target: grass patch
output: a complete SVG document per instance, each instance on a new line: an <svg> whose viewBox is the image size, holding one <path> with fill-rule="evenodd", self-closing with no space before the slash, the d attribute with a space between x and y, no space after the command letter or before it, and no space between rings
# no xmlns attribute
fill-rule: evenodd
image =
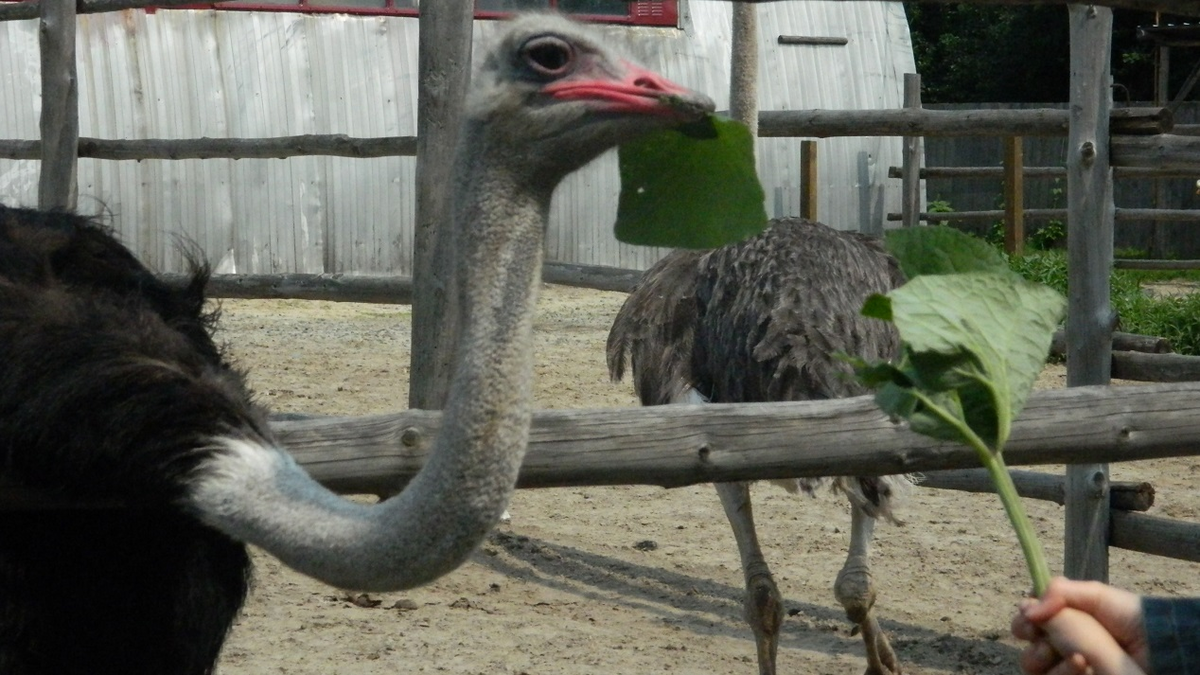
<svg viewBox="0 0 1200 675"><path fill-rule="evenodd" d="M1159 298L1152 297L1142 289L1144 283L1182 279L1189 280L1200 280L1200 274L1190 271L1186 273L1163 271L1115 270L1110 278L1111 302L1120 319L1119 329L1123 331L1166 338L1179 354L1200 355L1200 294ZM1027 279L1048 285L1062 293L1067 294L1067 268L1065 251L1052 250L1034 252L1009 258L1011 268Z"/></svg>

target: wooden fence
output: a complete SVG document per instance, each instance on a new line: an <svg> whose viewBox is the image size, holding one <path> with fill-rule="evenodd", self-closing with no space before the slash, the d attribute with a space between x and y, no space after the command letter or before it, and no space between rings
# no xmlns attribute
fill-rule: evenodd
<svg viewBox="0 0 1200 675"><path fill-rule="evenodd" d="M1196 454L1200 385L1162 385L1134 390L1081 387L1108 383L1112 361L1112 320L1107 279L1112 257L1111 165L1156 169L1196 167L1197 139L1168 135L1109 138L1111 99L1108 58L1111 51L1111 9L1069 4L1072 63L1070 111L1009 111L1007 117L982 111L952 114L921 110L764 112L759 116L762 136L978 134L982 118L1000 135L1068 134L1067 171L1071 232L1068 256L1072 288L1068 319L1068 390L1036 394L1019 423L1008 452L1010 464L1080 462L1068 469L1064 491L1067 514L1066 574L1080 578L1107 578L1107 542L1181 554L1186 545L1147 545L1147 535L1129 533L1144 523L1135 515L1112 516L1106 461ZM534 424L534 441L522 474L522 486L604 484L652 482L665 485L806 475L894 473L974 466L973 451L917 438L885 419L867 398L819 403L658 408L539 414ZM437 424L436 413L411 412L398 417L278 422L282 438L316 477L342 492L390 491L400 476L419 465ZM81 147L75 108L73 30L77 3L44 0L0 8L0 20L41 16L43 34L53 34L43 42L43 142L36 147L42 161L39 202L45 206L71 205L76 157L106 144ZM422 83L441 83L440 89L422 90L420 117L453 131L463 86L462 54L470 49L470 13L465 3L437 2L422 11ZM433 289L422 273L438 266L436 231L418 235L416 304L427 319L414 325L414 362L437 363L436 344L445 344L436 317L452 314L453 294ZM419 222L445 221L432 187L418 195ZM1173 0L1105 0L1108 6L1180 12ZM1154 522L1154 531L1200 543L1195 524ZM146 2L82 0L80 11L143 6ZM425 171L437 176L449 154L417 151ZM306 155L313 147L288 139L278 151ZM433 142L437 129L418 129L418 141ZM1040 0L991 0L1003 4L1027 4ZM128 151L112 140L108 152ZM431 104L441 104L443 114L431 114ZM445 373L431 373L434 385ZM748 424L761 433L744 434Z"/></svg>

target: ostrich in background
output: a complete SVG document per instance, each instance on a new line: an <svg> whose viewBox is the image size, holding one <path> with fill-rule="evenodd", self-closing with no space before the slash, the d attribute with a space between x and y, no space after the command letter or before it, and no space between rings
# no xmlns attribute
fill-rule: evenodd
<svg viewBox="0 0 1200 675"><path fill-rule="evenodd" d="M0 671L8 675L77 675L106 672L128 675L209 674L246 593L249 562L243 542L254 543L303 573L334 585L361 590L402 589L430 581L464 562L507 505L529 436L533 316L550 195L558 181L605 150L650 130L694 119L712 109L712 102L631 64L577 25L548 14L514 21L483 60L468 98L457 158L455 229L461 307L459 360L444 413L447 419L426 465L402 493L377 505L352 504L319 486L277 444L241 378L210 338L213 317L203 312L206 269L197 264L185 290L164 286L103 228L80 216L0 207L0 480L77 504L60 510L0 511Z"/></svg>
<svg viewBox="0 0 1200 675"><path fill-rule="evenodd" d="M618 313L608 337L606 354L610 377L621 380L628 362L641 404L762 402L821 399L861 395L867 391L853 379L851 367L836 356L839 352L874 360L894 357L900 341L891 324L863 317L859 311L867 295L886 292L904 282L898 264L875 239L797 218L774 219L763 233L739 243L710 251L675 250L647 270ZM811 493L827 481L852 503L850 553L835 583L835 595L864 637L870 675L897 675L900 670L892 650L872 611L875 597L869 566L869 546L877 517L896 522L891 510L894 495L909 484L905 477L840 477L773 481L789 490ZM715 484L737 542L746 583L745 614L755 636L760 674L773 674L783 612L782 599L757 541L748 482Z"/></svg>

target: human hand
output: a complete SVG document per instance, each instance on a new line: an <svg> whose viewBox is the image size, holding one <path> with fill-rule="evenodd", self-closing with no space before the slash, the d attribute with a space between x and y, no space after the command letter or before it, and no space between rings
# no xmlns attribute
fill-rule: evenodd
<svg viewBox="0 0 1200 675"><path fill-rule="evenodd" d="M1012 622L1013 636L1031 643L1022 654L1020 664L1026 675L1080 675L1090 670L1096 675L1144 675L1148 670L1148 653L1142 619L1141 598L1136 595L1099 582L1081 582L1058 577L1053 580L1041 598L1024 601Z"/></svg>

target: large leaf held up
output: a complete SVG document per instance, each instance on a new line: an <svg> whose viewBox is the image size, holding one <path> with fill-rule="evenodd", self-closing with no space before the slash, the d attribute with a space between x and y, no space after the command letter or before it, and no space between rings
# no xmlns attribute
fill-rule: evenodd
<svg viewBox="0 0 1200 675"><path fill-rule="evenodd" d="M981 272L1012 274L1003 256L994 247L982 240L950 227L938 226L896 229L886 233L886 247L899 261L906 277L911 278L926 274L947 274Z"/></svg>
<svg viewBox="0 0 1200 675"><path fill-rule="evenodd" d="M683 130L668 130L620 147L619 160L622 185L615 234L620 241L634 244L683 248L714 248L746 238L764 229L767 221L764 205L764 194L755 170L752 138L745 126L733 121L711 118L711 127L706 124L700 134L694 126Z"/></svg>
<svg viewBox="0 0 1200 675"><path fill-rule="evenodd" d="M889 382L880 392L880 402L891 413L909 418L916 431L940 438L965 441L964 429L954 430L957 424L943 418L949 414L996 451L1006 442L1013 420L1023 407L1048 353L1051 335L1063 316L1066 301L1056 291L1009 274L973 274L920 276L886 296L887 308L876 307L872 315L890 314L903 339L906 357L897 365L878 365L864 372L874 383ZM935 402L945 410L931 410Z"/></svg>

